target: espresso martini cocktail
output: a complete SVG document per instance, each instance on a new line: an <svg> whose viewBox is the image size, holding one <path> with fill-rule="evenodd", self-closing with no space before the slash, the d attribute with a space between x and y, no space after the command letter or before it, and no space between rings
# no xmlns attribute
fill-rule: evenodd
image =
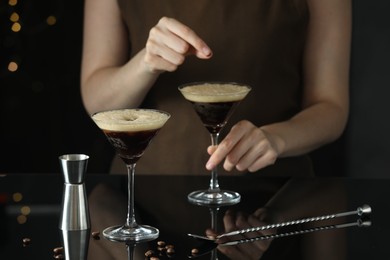
<svg viewBox="0 0 390 260"><path fill-rule="evenodd" d="M121 110L116 110L100 112L91 116L93 120L99 128L103 131L111 145L115 148L116 152L125 163L128 170L128 213L126 223L120 226L109 227L103 231L103 235L110 240L117 241L133 242L153 240L158 237L159 233L158 229L148 226L136 224L134 209L134 176L136 163L142 156L145 150L153 138L164 125L171 116L167 113L162 111L147 109L123 109Z"/></svg>
<svg viewBox="0 0 390 260"><path fill-rule="evenodd" d="M226 123L230 115L241 100L243 100L250 90L250 87L231 83L201 83L203 84L188 85L179 89L186 99L191 102L196 112L204 125L210 133L219 133Z"/></svg>
<svg viewBox="0 0 390 260"><path fill-rule="evenodd" d="M182 94L191 104L205 127L210 133L212 145L218 145L218 138L220 132L227 122L235 107L244 99L251 89L251 87L246 85L235 83L224 83L202 82L200 83L192 83L183 85L179 87L179 90ZM219 187L217 173L217 168L212 170L211 175L210 186L208 190L195 191L189 194L188 198L190 202L201 205L230 205L238 203L240 200L240 196L237 192L221 190Z"/></svg>
<svg viewBox="0 0 390 260"><path fill-rule="evenodd" d="M98 113L92 117L95 122L104 133L113 147L115 148L118 155L126 164L136 163L142 155L149 143L169 118L167 114L159 111L138 109L127 109L125 110L117 110Z"/></svg>

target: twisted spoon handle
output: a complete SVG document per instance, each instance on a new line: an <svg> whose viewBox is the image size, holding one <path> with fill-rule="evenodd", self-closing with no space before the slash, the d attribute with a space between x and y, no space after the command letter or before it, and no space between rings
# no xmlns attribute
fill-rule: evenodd
<svg viewBox="0 0 390 260"><path fill-rule="evenodd" d="M345 228L354 226L365 227L370 226L372 222L368 221L363 221L359 218L356 222L334 225L322 226L311 228L283 233L277 234L267 235L251 238L232 241L219 244L225 246L234 245L262 240L272 239L302 234L314 232L339 228Z"/></svg>
<svg viewBox="0 0 390 260"><path fill-rule="evenodd" d="M346 216L357 214L358 216L362 216L362 215L371 213L371 207L367 205L363 205L362 207L358 207L357 210L339 213L327 215L313 217L279 223L266 225L264 226L245 229L230 232L222 234L217 237L217 239L228 236L237 235L246 233L259 231L276 228L284 227L299 224L307 223L311 222L327 220L336 218Z"/></svg>

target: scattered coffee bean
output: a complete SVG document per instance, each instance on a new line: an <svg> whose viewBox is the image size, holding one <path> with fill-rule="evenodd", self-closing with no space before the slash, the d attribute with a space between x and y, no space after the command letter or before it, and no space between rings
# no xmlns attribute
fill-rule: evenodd
<svg viewBox="0 0 390 260"><path fill-rule="evenodd" d="M175 247L171 244L169 244L165 246L166 249L173 248Z"/></svg>
<svg viewBox="0 0 390 260"><path fill-rule="evenodd" d="M96 240L100 240L100 232L96 231L95 231L93 232L92 233L92 238Z"/></svg>
<svg viewBox="0 0 390 260"><path fill-rule="evenodd" d="M25 247L31 244L31 239L29 238L23 238L22 240L24 248Z"/></svg>
<svg viewBox="0 0 390 260"><path fill-rule="evenodd" d="M53 249L54 254L62 254L64 249L63 247L57 247Z"/></svg>
<svg viewBox="0 0 390 260"><path fill-rule="evenodd" d="M167 244L163 241L158 241L157 244L158 246L163 247Z"/></svg>
<svg viewBox="0 0 390 260"><path fill-rule="evenodd" d="M199 253L199 250L197 248L193 248L191 251L191 254L195 255Z"/></svg>
<svg viewBox="0 0 390 260"><path fill-rule="evenodd" d="M52 257L54 257L54 259L64 259L65 258L64 255L60 254L56 254Z"/></svg>
<svg viewBox="0 0 390 260"><path fill-rule="evenodd" d="M149 250L145 252L145 256L148 257L149 257L153 256L155 252L153 250Z"/></svg>
<svg viewBox="0 0 390 260"><path fill-rule="evenodd" d="M157 246L153 249L155 250L150 249L147 251L145 253L146 260L154 260L165 259L169 258L170 259L175 257L175 249L174 245L170 244L168 244L164 241L161 240L156 242Z"/></svg>
<svg viewBox="0 0 390 260"><path fill-rule="evenodd" d="M167 254L174 254L175 253L175 249L172 247L170 247L166 249L167 251L166 250Z"/></svg>

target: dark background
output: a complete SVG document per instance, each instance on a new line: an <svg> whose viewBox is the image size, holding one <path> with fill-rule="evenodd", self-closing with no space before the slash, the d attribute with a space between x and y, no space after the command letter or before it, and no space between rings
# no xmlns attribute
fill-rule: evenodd
<svg viewBox="0 0 390 260"><path fill-rule="evenodd" d="M90 119L83 107L80 95L79 84L82 36L83 1L69 0L19 0L16 5L10 5L11 1L0 1L0 173L32 173L59 172L58 155L69 153L87 153L90 157L88 171L96 173L107 172L113 151L100 132ZM390 110L390 80L389 76L390 44L390 23L389 18L390 0L353 0L353 36L351 66L351 109L350 118L346 131L340 140L313 153L315 167L319 175L366 177L387 177L389 173L390 139L390 118L387 114ZM18 12L22 28L20 32L12 32L10 17L13 12ZM14 72L8 71L9 61L16 61L19 65L18 70ZM46 19L50 16L56 16L55 25L48 25Z"/></svg>

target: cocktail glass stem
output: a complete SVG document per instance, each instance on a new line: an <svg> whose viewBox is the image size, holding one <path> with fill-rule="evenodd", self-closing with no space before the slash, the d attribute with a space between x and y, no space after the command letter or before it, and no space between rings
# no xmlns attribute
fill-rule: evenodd
<svg viewBox="0 0 390 260"><path fill-rule="evenodd" d="M212 169L211 173L210 186L209 191L215 192L219 192L220 190L218 180L218 170L217 172L218 166L216 166ZM219 133L212 133L210 134L211 138L211 142L212 146L217 146L218 144Z"/></svg>
<svg viewBox="0 0 390 260"><path fill-rule="evenodd" d="M135 245L132 243L128 243L126 244L128 256L128 260L133 260L134 258L134 253Z"/></svg>
<svg viewBox="0 0 390 260"><path fill-rule="evenodd" d="M133 228L137 226L136 219L135 220L134 199L134 179L136 163L133 164L130 164L126 165L128 173L128 210L126 223L126 227Z"/></svg>
<svg viewBox="0 0 390 260"><path fill-rule="evenodd" d="M210 207L211 219L211 229L212 229L216 232L218 232L217 227L218 229L218 222L217 224L218 219L217 216L219 209L219 207ZM218 258L218 256L217 249L213 249L211 252L211 260L217 260Z"/></svg>
<svg viewBox="0 0 390 260"><path fill-rule="evenodd" d="M136 221L135 215L134 204L134 183L135 167L135 163L133 164L126 165L128 170L128 209L127 218L125 224L119 226L115 226L109 227L103 230L103 235L108 239L113 241L117 241L133 243L144 242L152 240L157 238L159 234L159 230L153 227L145 225L138 225Z"/></svg>
<svg viewBox="0 0 390 260"><path fill-rule="evenodd" d="M218 224L218 217L217 217L218 215L219 207L210 207L209 210L210 210L211 222L211 229L212 229L216 232L217 232Z"/></svg>
<svg viewBox="0 0 390 260"><path fill-rule="evenodd" d="M237 192L224 190L220 189L218 181L218 174L217 170L218 166L212 168L209 188L206 190L200 190L191 192L188 196L189 202L199 205L212 205L216 206L217 205L222 206L233 205L240 202L240 196ZM218 145L218 141L219 133L210 133L212 146Z"/></svg>

